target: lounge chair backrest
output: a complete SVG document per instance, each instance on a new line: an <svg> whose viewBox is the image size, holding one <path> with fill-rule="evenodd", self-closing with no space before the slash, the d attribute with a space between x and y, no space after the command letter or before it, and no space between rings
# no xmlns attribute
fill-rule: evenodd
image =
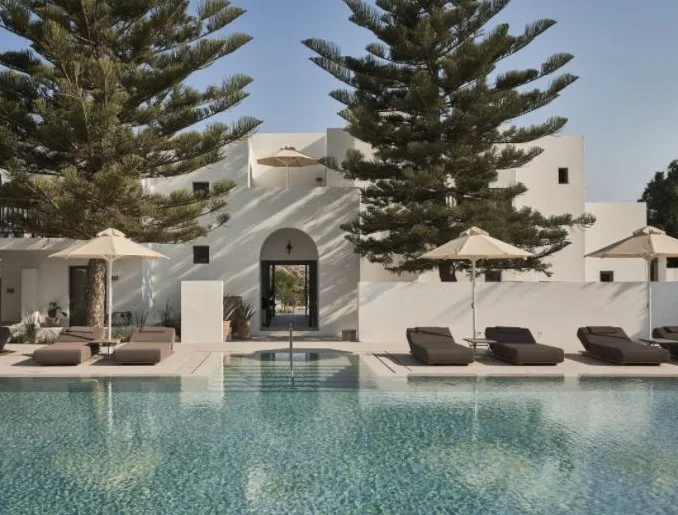
<svg viewBox="0 0 678 515"><path fill-rule="evenodd" d="M407 328L406 333L407 339L410 346L415 345L420 345L440 343L456 343L448 327L416 327L414 328Z"/></svg>
<svg viewBox="0 0 678 515"><path fill-rule="evenodd" d="M678 326L665 326L653 329L653 337L658 338L678 340Z"/></svg>
<svg viewBox="0 0 678 515"><path fill-rule="evenodd" d="M605 345L616 345L633 343L632 341L622 328L609 326L586 326L578 329L577 334L578 338L586 349L589 350L588 343L595 343Z"/></svg>
<svg viewBox="0 0 678 515"><path fill-rule="evenodd" d="M175 337L175 329L166 327L142 327L134 330L130 338L130 342L143 342L147 343L152 342L163 343L161 342L174 343Z"/></svg>
<svg viewBox="0 0 678 515"><path fill-rule="evenodd" d="M55 343L62 343L66 342L71 343L86 343L92 341L103 340L105 337L105 329L101 327L72 326L63 329L58 336Z"/></svg>
<svg viewBox="0 0 678 515"><path fill-rule="evenodd" d="M489 339L504 343L517 343L534 344L536 341L529 329L520 327L509 327L498 326L494 327L487 327L485 330L485 337Z"/></svg>

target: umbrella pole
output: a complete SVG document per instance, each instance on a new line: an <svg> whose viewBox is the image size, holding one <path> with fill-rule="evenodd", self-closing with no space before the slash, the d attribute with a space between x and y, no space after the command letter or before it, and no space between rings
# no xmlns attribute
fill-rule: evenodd
<svg viewBox="0 0 678 515"><path fill-rule="evenodd" d="M287 168L287 189L291 188L290 187L290 167L288 163Z"/></svg>
<svg viewBox="0 0 678 515"><path fill-rule="evenodd" d="M652 266L652 262L651 258L646 260L647 266L647 286L646 290L647 296L647 306L648 328L648 333L647 337L652 339L652 318L651 295L651 282Z"/></svg>
<svg viewBox="0 0 678 515"><path fill-rule="evenodd" d="M108 307L108 315L107 313L108 321L108 341L112 340L112 283L112 274L113 260L109 259L107 269L107 285Z"/></svg>
<svg viewBox="0 0 678 515"><path fill-rule="evenodd" d="M475 308L476 302L476 261L471 259L472 269L472 305L471 303L472 311L472 328L473 332L472 334L472 338L476 338L476 312Z"/></svg>

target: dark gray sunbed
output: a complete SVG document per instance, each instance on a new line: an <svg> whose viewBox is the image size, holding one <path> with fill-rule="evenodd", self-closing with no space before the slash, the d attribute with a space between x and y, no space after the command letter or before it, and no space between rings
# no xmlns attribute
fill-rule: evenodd
<svg viewBox="0 0 678 515"><path fill-rule="evenodd" d="M669 340L674 340L676 344L671 344L663 343L659 345L670 352L670 356L674 359L678 359L678 326L662 326L664 327L655 328L653 331L653 338L659 338Z"/></svg>
<svg viewBox="0 0 678 515"><path fill-rule="evenodd" d="M173 352L173 346L175 338L175 329L166 327L145 327L135 329L130 338L129 342L114 351L113 356L113 360L115 364L155 364L163 360Z"/></svg>
<svg viewBox="0 0 678 515"><path fill-rule="evenodd" d="M562 348L537 343L529 329L518 327L505 327L498 326L485 328L485 337L495 342L489 344L490 349L496 358L518 365L555 365L564 361L564 352Z"/></svg>
<svg viewBox="0 0 678 515"><path fill-rule="evenodd" d="M445 327L416 327L406 329L406 334L411 353L416 358L428 365L467 365L474 361L474 353L467 347L456 343L449 329Z"/></svg>
<svg viewBox="0 0 678 515"><path fill-rule="evenodd" d="M72 326L62 330L53 344L38 349L33 352L33 360L40 365L77 365L91 358L92 354L91 342L105 339L105 331L103 327L94 327Z"/></svg>
<svg viewBox="0 0 678 515"><path fill-rule="evenodd" d="M578 329L577 336L589 355L596 358L616 364L629 365L657 365L668 362L670 358L669 352L665 349L650 346L632 340L620 327L600 326L587 326Z"/></svg>

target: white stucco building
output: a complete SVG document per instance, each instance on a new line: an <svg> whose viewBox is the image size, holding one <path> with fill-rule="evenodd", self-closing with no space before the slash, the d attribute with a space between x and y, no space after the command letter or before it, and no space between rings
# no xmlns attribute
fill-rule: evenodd
<svg viewBox="0 0 678 515"><path fill-rule="evenodd" d="M114 312L139 312L147 309L152 317L169 302L179 312L181 280L221 280L227 294L240 296L257 310L252 320L254 334L273 328L265 308L275 265L291 263L304 268L309 301L308 329L323 335L335 335L358 326L358 282L407 281L437 281L437 272L399 277L359 258L338 226L355 218L360 213L360 194L357 184L319 165L291 170L288 190L286 170L257 165L257 159L274 153L284 146L294 146L298 151L316 158L330 155L341 161L349 148L358 148L369 153L369 148L340 129L331 129L324 133L302 134L259 134L230 148L224 160L183 177L150 181L148 187L161 193L179 188L198 189L213 181L231 179L238 185L229 196L230 222L191 244L153 246L171 259L160 262L122 262L114 270ZM539 274L504 274L501 280L546 281L642 281L645 273L643 261L585 259L585 254L622 237L646 224L645 204L586 203L585 198L585 154L583 137L549 137L538 143L545 152L523 169L502 172L497 187L516 181L524 183L529 191L518 199L519 204L534 207L546 215L594 213L598 223L589 230L574 229L571 245L551 258L553 275L549 278ZM39 310L44 313L53 300L76 319L84 304L85 263L47 259L49 254L68 245L69 241L26 237L19 233L0 238L0 318L6 322L18 321L24 313Z"/></svg>

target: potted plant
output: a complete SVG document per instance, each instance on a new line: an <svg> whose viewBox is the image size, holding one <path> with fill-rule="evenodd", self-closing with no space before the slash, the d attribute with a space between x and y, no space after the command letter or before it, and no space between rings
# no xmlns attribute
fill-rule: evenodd
<svg viewBox="0 0 678 515"><path fill-rule="evenodd" d="M238 307L235 318L236 320L236 325L237 337L242 340L248 339L250 337L251 329L251 319L254 314L254 307L249 303L244 303L241 301Z"/></svg>
<svg viewBox="0 0 678 515"><path fill-rule="evenodd" d="M242 303L241 297L226 295L223 299L223 341L228 341L232 331L235 331L236 316Z"/></svg>
<svg viewBox="0 0 678 515"><path fill-rule="evenodd" d="M60 326L61 319L67 317L67 313L63 312L62 308L58 304L57 302L50 302L47 311L47 316L45 317L46 327L56 327Z"/></svg>

